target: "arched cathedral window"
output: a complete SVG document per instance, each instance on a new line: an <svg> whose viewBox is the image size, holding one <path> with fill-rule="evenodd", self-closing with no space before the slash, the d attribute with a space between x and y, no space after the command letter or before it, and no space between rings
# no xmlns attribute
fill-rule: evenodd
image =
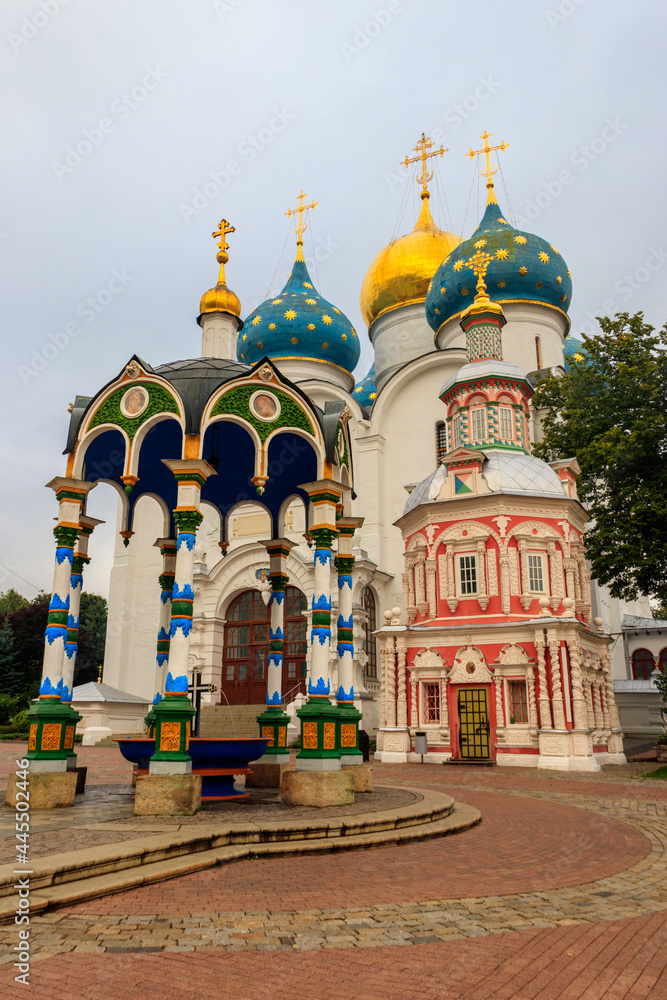
<svg viewBox="0 0 667 1000"><path fill-rule="evenodd" d="M445 422L441 421L436 424L436 464L440 465L447 451L447 428Z"/></svg>
<svg viewBox="0 0 667 1000"><path fill-rule="evenodd" d="M377 655L376 638L373 634L377 627L377 617L376 602L374 594L370 587L366 586L363 590L361 596L364 609L366 613L366 620L364 626L364 649L366 653L367 661L365 669L366 676L374 678L377 677Z"/></svg>
<svg viewBox="0 0 667 1000"><path fill-rule="evenodd" d="M632 654L632 671L634 679L650 679L654 668L654 659L652 653L646 649L635 649Z"/></svg>

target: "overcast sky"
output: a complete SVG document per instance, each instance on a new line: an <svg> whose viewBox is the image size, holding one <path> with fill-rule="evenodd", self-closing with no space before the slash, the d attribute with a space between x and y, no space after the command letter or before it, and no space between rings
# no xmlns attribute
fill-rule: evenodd
<svg viewBox="0 0 667 1000"><path fill-rule="evenodd" d="M0 51L2 60L0 242L3 359L2 516L0 591L12 585L31 598L38 588L52 589L54 494L43 485L63 471L68 405L77 394L91 395L115 375L134 352L153 365L199 355L198 303L217 276L212 230L223 215L235 225L226 277L248 313L286 275L294 253L284 214L301 188L318 201L304 249L320 258L313 277L323 293L364 333L357 299L366 268L395 231L408 187L399 233L411 228L418 205L417 186L398 169L423 130L450 149L440 161L439 176L454 232L470 235L479 218L475 168L464 155L485 128L511 146L500 158L514 218L555 245L569 264L574 282L573 333L602 311L642 310L659 326L667 317L664 172L665 6L663 2L604 0L390 0L335 0L3 0L0 12ZM91 496L89 512L110 522L93 537L87 587L105 594L114 522L112 488L99 486ZM434 215L444 225L448 212L434 190ZM370 365L370 345L364 335L360 377ZM509 212L501 183L498 200Z"/></svg>

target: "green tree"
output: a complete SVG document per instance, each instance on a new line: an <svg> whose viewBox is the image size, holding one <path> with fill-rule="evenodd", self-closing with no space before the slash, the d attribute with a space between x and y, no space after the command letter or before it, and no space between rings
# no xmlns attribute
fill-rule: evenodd
<svg viewBox="0 0 667 1000"><path fill-rule="evenodd" d="M44 651L44 635L47 621L49 600L48 596L39 594L33 601L10 614L7 619L12 630L24 685L23 689L36 696L41 676Z"/></svg>
<svg viewBox="0 0 667 1000"><path fill-rule="evenodd" d="M98 595L84 592L81 596L77 658L75 672L75 683L80 684L97 679L99 667L104 661L104 654L106 635L108 608L106 599Z"/></svg>
<svg viewBox="0 0 667 1000"><path fill-rule="evenodd" d="M28 605L29 601L25 598L14 589L10 588L9 590L0 593L0 617L4 617L12 612Z"/></svg>
<svg viewBox="0 0 667 1000"><path fill-rule="evenodd" d="M6 619L0 627L0 693L14 697L24 693L26 686L22 671L19 665L19 658L11 625Z"/></svg>
<svg viewBox="0 0 667 1000"><path fill-rule="evenodd" d="M539 382L534 402L538 408L546 408L543 442L534 448L536 455L547 460L576 456L582 469L578 483L579 497L593 518L586 535L587 555L591 562L592 574L600 583L609 585L612 596L634 600L641 592L663 602L667 599L667 327L656 333L639 312L632 316L626 313L598 318L602 332L596 337L583 337L583 351L573 357L568 370L563 376L548 375Z"/></svg>

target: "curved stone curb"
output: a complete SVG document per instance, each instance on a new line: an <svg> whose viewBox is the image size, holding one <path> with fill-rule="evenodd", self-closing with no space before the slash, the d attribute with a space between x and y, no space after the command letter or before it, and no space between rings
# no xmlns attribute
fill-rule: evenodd
<svg viewBox="0 0 667 1000"><path fill-rule="evenodd" d="M458 804L445 793L421 790L421 801L390 810L335 819L290 821L260 825L255 823L213 824L193 830L173 831L43 858L32 863L30 909L33 915L52 908L133 888L250 857L269 857L317 852L365 849L443 836L464 830L481 822L481 813L472 807ZM14 865L3 865L0 869L0 922L13 921L17 904Z"/></svg>

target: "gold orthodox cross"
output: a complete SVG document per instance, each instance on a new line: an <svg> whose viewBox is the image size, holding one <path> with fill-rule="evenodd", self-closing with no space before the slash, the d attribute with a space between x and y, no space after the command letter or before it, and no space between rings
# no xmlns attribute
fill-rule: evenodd
<svg viewBox="0 0 667 1000"><path fill-rule="evenodd" d="M235 229L226 219L222 219L219 224L217 230L212 233L213 238L218 239L219 252L217 256L218 262L222 264L227 262L229 258L226 252L229 246L226 240L226 236L230 233L235 232Z"/></svg>
<svg viewBox="0 0 667 1000"><path fill-rule="evenodd" d="M427 162L430 157L443 156L448 150L441 145L439 150L432 149L434 143L422 133L421 139L417 143L414 150L418 155L410 159L406 154L405 160L400 164L407 168L410 164L421 162L421 176L417 175L416 180L422 187L422 194L427 193L428 182L433 178L433 171L428 173Z"/></svg>
<svg viewBox="0 0 667 1000"><path fill-rule="evenodd" d="M300 246L303 244L303 234L307 228L307 224L304 218L304 214L308 209L313 209L319 204L313 200L309 205L304 205L303 200L306 196L302 189L297 197L299 202L298 206L293 209L289 209L284 215L290 219L293 214L298 216L294 231L297 236L297 245Z"/></svg>
<svg viewBox="0 0 667 1000"><path fill-rule="evenodd" d="M490 146L488 141L493 134L486 131L479 137L484 141L484 145L481 149L477 150L470 149L465 155L472 160L474 156L484 154L486 159L486 169L481 169L479 173L487 178L487 186L492 184L492 177L499 169L499 164L492 168L490 156L491 152L499 150L504 151L509 147L509 143L503 142L494 146Z"/></svg>

